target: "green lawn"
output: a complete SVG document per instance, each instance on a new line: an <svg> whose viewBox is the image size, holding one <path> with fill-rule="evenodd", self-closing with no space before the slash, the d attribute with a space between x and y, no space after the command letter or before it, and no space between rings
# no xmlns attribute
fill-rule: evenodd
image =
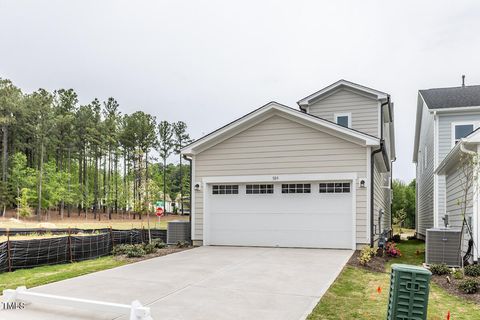
<svg viewBox="0 0 480 320"><path fill-rule="evenodd" d="M112 268L126 264L129 262L122 260L118 260L112 256L108 256L101 258L79 262L72 263L38 267L29 269L24 269L11 272L5 272L0 274L0 294L5 289L14 289L20 286L25 286L29 288L74 277L94 272Z"/></svg>
<svg viewBox="0 0 480 320"><path fill-rule="evenodd" d="M308 318L309 320L322 319L348 320L353 319L386 319L387 300L389 285L389 274L372 272L351 266L346 266L340 275L320 301ZM447 312L450 311L452 320L480 319L480 305L460 299L449 294L437 285L432 284L429 300L428 320L435 320L446 319ZM424 244L419 241L405 241L398 245L403 254L402 258L392 259L387 266L388 272L392 263L405 263L418 265L423 262L423 256ZM378 294L378 287L382 289Z"/></svg>

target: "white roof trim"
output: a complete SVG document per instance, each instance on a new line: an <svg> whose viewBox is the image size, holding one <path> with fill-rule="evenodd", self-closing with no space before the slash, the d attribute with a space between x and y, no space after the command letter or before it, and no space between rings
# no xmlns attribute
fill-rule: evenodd
<svg viewBox="0 0 480 320"><path fill-rule="evenodd" d="M352 129L341 126L334 123L305 113L283 105L276 102L271 102L254 111L199 139L181 150L181 153L185 155L193 155L203 151L201 147L209 142L213 142L217 139L221 141L230 137L229 134L237 128L243 125L247 125L252 122L256 125L255 119L263 120L262 116L268 115L267 112L272 111L278 111L290 116L306 121L313 125L322 127L359 141L357 143L367 146L374 146L379 145L379 139ZM237 133L236 131L233 135Z"/></svg>
<svg viewBox="0 0 480 320"><path fill-rule="evenodd" d="M428 110L428 106L425 101L420 91L418 92L417 103L416 121L415 128L414 146L413 155L413 163L417 163L418 159L418 152L421 129L423 114L423 112L424 104ZM421 106L421 108L419 104L419 98L423 102Z"/></svg>
<svg viewBox="0 0 480 320"><path fill-rule="evenodd" d="M315 100L329 92L337 89L342 86L343 86L363 92L376 96L377 99L385 99L389 96L386 93L373 89L342 79L304 98L298 101L297 103L300 107L304 107L310 105L311 101Z"/></svg>
<svg viewBox="0 0 480 320"><path fill-rule="evenodd" d="M449 153L445 157L435 170L434 173L439 174L445 174L450 167L453 160L455 160L460 153L465 152L464 149L467 145L471 145L480 144L480 130L477 129L468 136L464 138L460 139L460 140Z"/></svg>
<svg viewBox="0 0 480 320"><path fill-rule="evenodd" d="M480 106L471 106L467 107L460 107L444 108L440 108L434 109L428 108L429 112L431 113L435 112L438 113L453 113L457 112L474 111L478 111L480 110Z"/></svg>

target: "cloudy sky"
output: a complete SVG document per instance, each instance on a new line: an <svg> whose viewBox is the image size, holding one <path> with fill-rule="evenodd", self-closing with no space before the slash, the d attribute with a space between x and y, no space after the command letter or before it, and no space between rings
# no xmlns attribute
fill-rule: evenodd
<svg viewBox="0 0 480 320"><path fill-rule="evenodd" d="M108 0L80 1L0 0L0 77L10 79L25 91L30 92L40 87L52 90L60 88L75 88L83 104L97 97L102 100L112 96L119 101L122 111L129 113L140 109L153 114L159 119L172 121L183 120L189 125L191 134L196 138L272 100L294 107L299 99L341 78L391 93L396 109L397 162L394 175L407 181L414 177L414 168L411 164L417 89L461 85L461 74L466 74L467 84L480 84L480 1L474 1L266 1L215 1L211 0L169 1L130 1Z"/></svg>

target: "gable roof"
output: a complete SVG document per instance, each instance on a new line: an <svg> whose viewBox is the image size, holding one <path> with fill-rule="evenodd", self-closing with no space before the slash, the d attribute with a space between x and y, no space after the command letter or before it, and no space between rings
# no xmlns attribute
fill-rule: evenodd
<svg viewBox="0 0 480 320"><path fill-rule="evenodd" d="M273 101L263 106L228 124L208 134L183 148L180 152L185 155L193 155L201 152L241 132L256 124L267 119L273 115L277 114L305 124L320 130L361 145L367 146L371 145L375 146L380 144L379 139L375 137L350 128L347 128L330 121L317 117L289 107Z"/></svg>
<svg viewBox="0 0 480 320"><path fill-rule="evenodd" d="M480 106L480 85L475 85L473 86L456 87L444 88L437 88L433 89L421 90L419 92L422 96L426 104L429 109L437 109L452 108L467 107Z"/></svg>
<svg viewBox="0 0 480 320"><path fill-rule="evenodd" d="M472 86L427 89L418 91L415 131L413 158L415 164L418 160L418 152L424 105L428 109L430 113L444 113L470 111L477 111L480 107L480 85L476 85Z"/></svg>
<svg viewBox="0 0 480 320"><path fill-rule="evenodd" d="M326 96L333 91L343 88L353 89L353 90L361 92L370 96L376 99L386 99L388 96L388 94L381 91L377 90L354 83L343 79L338 81L310 95L302 99L297 102L301 109L304 107L309 105L321 99Z"/></svg>

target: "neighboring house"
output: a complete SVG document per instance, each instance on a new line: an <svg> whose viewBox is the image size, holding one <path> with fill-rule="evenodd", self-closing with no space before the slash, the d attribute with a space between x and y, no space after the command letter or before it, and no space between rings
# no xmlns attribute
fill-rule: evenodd
<svg viewBox="0 0 480 320"><path fill-rule="evenodd" d="M434 173L445 178L446 186L446 210L450 226L460 228L463 224L464 231L462 251L462 256L468 251L469 245L469 240L473 240L470 250L471 257L474 261L478 261L478 246L480 239L479 202L478 191L480 186L478 172L478 158L480 151L480 130L476 130L464 138L460 138L454 147L442 161ZM469 158L470 154L474 158Z"/></svg>
<svg viewBox="0 0 480 320"><path fill-rule="evenodd" d="M427 229L434 227L443 227L443 219L447 213L451 216L450 226L459 226L458 218L455 213L458 199L458 194L454 190L451 174L457 174L447 170L457 170L454 163L444 163L445 160L454 159L452 152L459 152L460 146L453 149L461 139L466 137L480 125L480 86L460 86L462 87L443 88L420 90L418 96L413 161L416 165L416 181L417 199L416 230L418 237L425 238Z"/></svg>
<svg viewBox="0 0 480 320"><path fill-rule="evenodd" d="M181 150L184 157L192 162L192 239L195 245L225 245L334 248L355 249L365 245L373 245L382 232L391 233L391 166L395 158L393 115L393 105L388 94L343 80L341 80L299 101L300 111L275 102L271 102L203 137Z"/></svg>

